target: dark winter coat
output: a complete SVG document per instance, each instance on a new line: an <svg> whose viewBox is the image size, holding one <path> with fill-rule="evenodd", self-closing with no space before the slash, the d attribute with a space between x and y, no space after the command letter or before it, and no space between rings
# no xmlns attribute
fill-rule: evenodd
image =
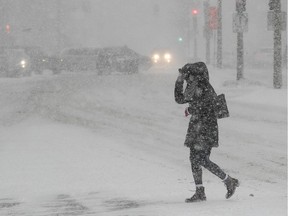
<svg viewBox="0 0 288 216"><path fill-rule="evenodd" d="M184 92L184 82L176 81L174 94L175 96L175 101L180 104L189 103L189 107L188 110L191 116L184 145L191 148L193 148L196 150L205 150L209 148L218 146L218 129L217 118L214 109L215 105L215 101L217 96L213 88L209 82L208 70L205 64L201 62L193 64L189 64L194 68L188 72L196 77L196 81L192 83L188 82ZM200 66L201 70L197 69L196 65Z"/></svg>

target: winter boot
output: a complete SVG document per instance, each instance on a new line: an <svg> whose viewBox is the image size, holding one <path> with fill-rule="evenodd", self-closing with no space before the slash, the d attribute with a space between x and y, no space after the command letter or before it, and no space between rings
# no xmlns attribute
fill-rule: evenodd
<svg viewBox="0 0 288 216"><path fill-rule="evenodd" d="M228 175L227 179L224 180L224 184L226 185L227 190L226 199L228 199L235 193L236 187L239 187L239 181L236 179L232 178L229 176Z"/></svg>
<svg viewBox="0 0 288 216"><path fill-rule="evenodd" d="M204 187L202 186L200 187L196 187L196 192L191 198L187 198L185 201L186 203L197 202L202 201L206 201L206 196L204 191Z"/></svg>

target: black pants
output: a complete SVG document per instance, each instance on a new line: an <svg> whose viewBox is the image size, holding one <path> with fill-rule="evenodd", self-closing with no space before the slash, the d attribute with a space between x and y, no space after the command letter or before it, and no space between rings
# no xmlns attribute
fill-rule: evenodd
<svg viewBox="0 0 288 216"><path fill-rule="evenodd" d="M202 151L198 151L193 148L190 148L190 159L193 177L195 182L195 185L202 185L202 166L221 179L225 179L226 175L226 173L216 164L209 160L211 159L209 159L211 152L211 148Z"/></svg>

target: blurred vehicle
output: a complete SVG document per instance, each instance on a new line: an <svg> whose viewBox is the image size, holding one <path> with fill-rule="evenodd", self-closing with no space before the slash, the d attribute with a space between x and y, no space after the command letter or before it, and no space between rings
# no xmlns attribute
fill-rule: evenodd
<svg viewBox="0 0 288 216"><path fill-rule="evenodd" d="M139 66L139 70L142 71L146 71L150 69L153 65L153 63L150 57L149 56L141 55L139 58L138 62Z"/></svg>
<svg viewBox="0 0 288 216"><path fill-rule="evenodd" d="M34 46L15 46L11 47L1 47L3 53L5 49L6 54L8 49L10 53L10 57L6 59L13 59L16 54L16 50L18 54L18 56L23 56L22 58L29 59L24 62L30 63L29 64L29 68L26 64L25 69L25 75L31 75L33 71L36 74L41 74L46 70L50 70L55 74L60 73L61 69L61 63L60 58L59 58L55 56L50 56L43 51L40 47ZM10 69L9 68L10 72L10 75L12 73ZM17 73L14 72L15 77ZM11 68L11 66L8 67Z"/></svg>
<svg viewBox="0 0 288 216"><path fill-rule="evenodd" d="M127 47L106 47L101 50L101 55L105 56L107 60L109 69L111 72L120 72L135 73L139 71L138 60L138 54L132 50Z"/></svg>
<svg viewBox="0 0 288 216"><path fill-rule="evenodd" d="M100 74L116 72L129 73L135 73L142 69L146 70L151 67L151 63L149 57L142 56L126 46L121 47L115 47L93 48L72 48L64 50L59 57L62 59L62 69L69 71L94 71Z"/></svg>
<svg viewBox="0 0 288 216"><path fill-rule="evenodd" d="M8 77L15 77L30 76L31 74L31 62L30 58L27 54L23 48L15 47L0 47L0 72L1 76Z"/></svg>
<svg viewBox="0 0 288 216"><path fill-rule="evenodd" d="M22 47L19 47L24 49L27 55L29 55L30 58L31 70L32 71L37 74L42 74L45 70L49 70L53 72L53 74L57 74L60 73L61 69L61 60L59 57L51 55L49 55L42 50L41 47L35 46L26 46Z"/></svg>
<svg viewBox="0 0 288 216"><path fill-rule="evenodd" d="M111 72L132 73L136 73L140 71L141 70L148 70L152 65L150 60L148 56L144 56L139 54L126 46L121 46L117 47L106 47L101 49L99 53L98 63L99 69L99 70L103 69L107 71L107 69Z"/></svg>
<svg viewBox="0 0 288 216"><path fill-rule="evenodd" d="M23 49L28 56L29 56L30 60L30 70L35 73L37 74L41 74L45 69L45 65L44 63L46 55L43 50L39 47L33 46L16 46L20 49Z"/></svg>
<svg viewBox="0 0 288 216"><path fill-rule="evenodd" d="M52 71L53 74L60 74L63 69L63 61L59 56L55 55L46 55L42 61L42 66L44 70L48 70Z"/></svg>
<svg viewBox="0 0 288 216"><path fill-rule="evenodd" d="M154 49L152 53L151 59L154 65L163 66L171 64L172 60L172 56L171 51L168 50L170 49L166 49L160 48L158 49Z"/></svg>
<svg viewBox="0 0 288 216"><path fill-rule="evenodd" d="M90 71L97 70L97 67L96 67L99 50L100 49L94 48L69 48L62 51L59 57L61 60L62 65L61 69L68 71L74 72L77 71Z"/></svg>

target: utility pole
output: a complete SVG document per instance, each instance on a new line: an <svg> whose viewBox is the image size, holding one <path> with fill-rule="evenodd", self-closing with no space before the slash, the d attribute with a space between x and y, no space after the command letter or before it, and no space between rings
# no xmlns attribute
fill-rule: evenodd
<svg viewBox="0 0 288 216"><path fill-rule="evenodd" d="M56 8L57 6L56 11L57 9L56 14L57 12L56 17L56 35L57 41L56 48L57 52L60 52L62 48L62 36L61 32L62 22L62 5L61 0L56 0Z"/></svg>
<svg viewBox="0 0 288 216"><path fill-rule="evenodd" d="M218 20L217 37L217 68L222 68L222 0L218 0Z"/></svg>
<svg viewBox="0 0 288 216"><path fill-rule="evenodd" d="M243 32L248 32L248 14L243 12L246 11L246 0L236 0L236 12L233 16L233 32L237 33L237 80L243 79L244 78L243 74L244 68L244 51Z"/></svg>
<svg viewBox="0 0 288 216"><path fill-rule="evenodd" d="M193 28L194 44L194 57L193 55L194 61L197 61L198 57L198 46L197 41L198 27L198 23L197 19L198 11L197 9L192 9Z"/></svg>
<svg viewBox="0 0 288 216"><path fill-rule="evenodd" d="M206 41L206 63L209 64L210 64L210 41L212 33L211 31L209 19L210 16L209 11L209 0L207 0L203 3L204 7L205 21L204 30L204 34Z"/></svg>
<svg viewBox="0 0 288 216"><path fill-rule="evenodd" d="M282 86L282 60L281 41L281 32L282 28L281 25L282 21L281 4L280 0L269 0L269 9L273 11L272 16L272 23L274 31L274 64L273 81L273 85L275 89L280 89Z"/></svg>
<svg viewBox="0 0 288 216"><path fill-rule="evenodd" d="M10 4L12 3L8 2L4 2L3 0L0 0L0 43L2 46L5 45L9 44L9 35L10 31L9 16L9 11L8 11L11 5Z"/></svg>
<svg viewBox="0 0 288 216"><path fill-rule="evenodd" d="M237 80L243 79L244 77L243 73L244 71L244 47L243 36L243 32L238 32L237 35Z"/></svg>

